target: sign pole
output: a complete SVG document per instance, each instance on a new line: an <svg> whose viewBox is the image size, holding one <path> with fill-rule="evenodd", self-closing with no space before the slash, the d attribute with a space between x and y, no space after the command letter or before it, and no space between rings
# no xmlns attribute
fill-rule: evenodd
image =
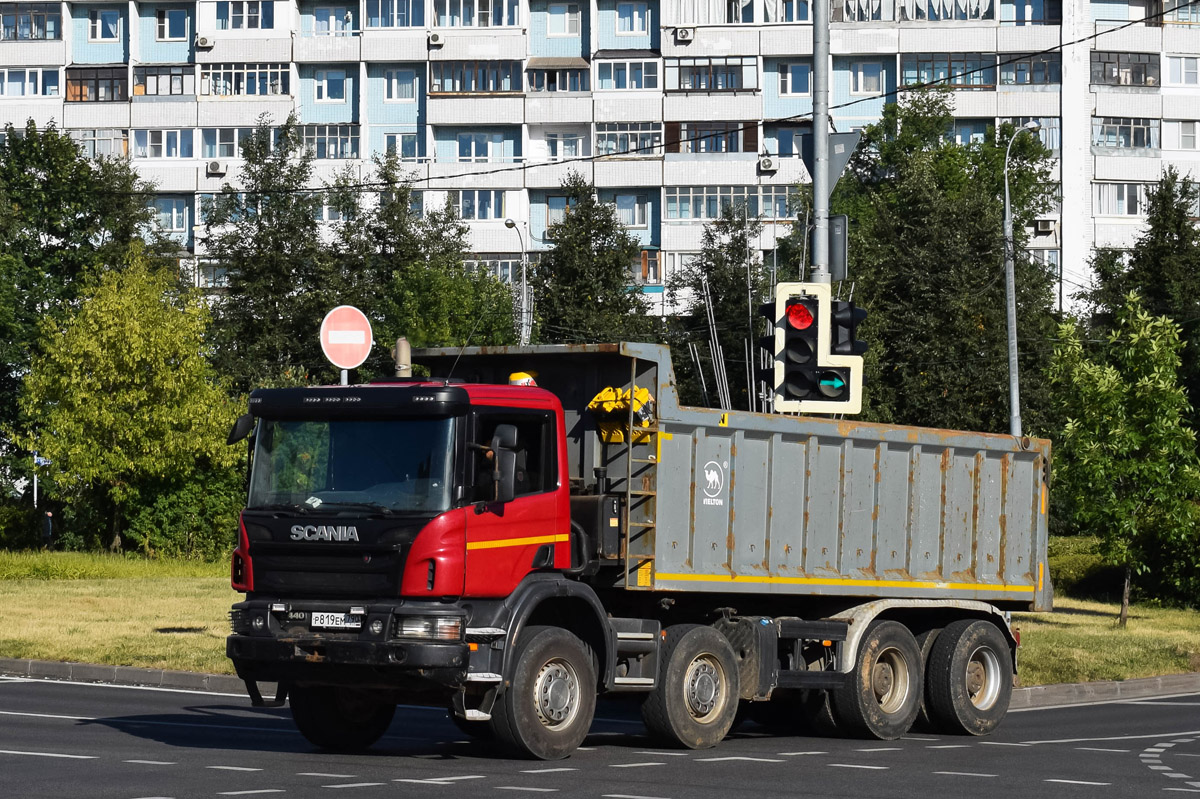
<svg viewBox="0 0 1200 799"><path fill-rule="evenodd" d="M343 368L340 372L340 386L348 386L348 370Z"/></svg>

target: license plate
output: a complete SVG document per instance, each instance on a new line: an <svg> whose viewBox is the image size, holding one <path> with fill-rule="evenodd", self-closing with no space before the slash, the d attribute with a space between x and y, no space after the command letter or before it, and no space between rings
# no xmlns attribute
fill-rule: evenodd
<svg viewBox="0 0 1200 799"><path fill-rule="evenodd" d="M311 617L311 627L316 628L349 629L360 629L362 625L362 617L358 615L326 612L312 612Z"/></svg>

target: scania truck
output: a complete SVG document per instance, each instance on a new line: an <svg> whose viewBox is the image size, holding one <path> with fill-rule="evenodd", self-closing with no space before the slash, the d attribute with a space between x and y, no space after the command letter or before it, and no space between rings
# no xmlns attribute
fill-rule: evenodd
<svg viewBox="0 0 1200 799"><path fill-rule="evenodd" d="M890 740L907 732L919 715L939 731L979 735L993 731L1007 711L1018 659L1011 611L1049 610L1053 598L1046 566L1049 441L1030 438L680 406L668 349L655 344L625 344L416 350L412 358L434 376L357 385L256 390L230 438L251 440L249 492L232 561L232 585L246 597L233 606L227 652L257 702L260 682L278 682L302 734L317 747L345 750L367 748L386 732L398 703L447 707L458 725L522 755L551 760L568 756L585 739L599 695L636 695L649 733L670 744L690 748L714 747L728 732L740 707L807 711L850 735ZM536 374L536 385L509 385L513 372Z"/></svg>

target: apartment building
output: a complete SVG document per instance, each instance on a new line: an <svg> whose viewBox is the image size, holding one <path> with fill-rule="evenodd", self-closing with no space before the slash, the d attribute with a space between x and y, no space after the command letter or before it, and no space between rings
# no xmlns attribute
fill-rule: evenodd
<svg viewBox="0 0 1200 799"><path fill-rule="evenodd" d="M451 200L471 227L473 263L512 280L522 259L547 248L546 227L566 211L558 185L570 169L582 173L616 209L643 249L630 275L663 312L663 279L700 248L702 228L727 201L742 200L767 223L757 246L768 263L788 225L787 196L792 186L809 181L797 147L811 110L812 23L809 0L130 0L126 2L0 2L0 120L58 124L92 153L125 153L161 193L153 200L158 225L199 257L204 197L239 176L239 144L263 113L278 121L295 111L314 155L318 181L350 165L366 172L372 152L395 150L410 166L426 208ZM1183 0L1016 0L833 0L831 119L838 132L873 123L899 87L939 79L954 89L956 139L980 138L997 122L1037 120L1059 167L1062 207L1035 224L1030 243L1036 257L1060 268L1065 297L1084 281L1094 246L1130 247L1144 219L1146 190L1168 162L1200 177L1200 7ZM201 285L219 286L222 275L200 268Z"/></svg>

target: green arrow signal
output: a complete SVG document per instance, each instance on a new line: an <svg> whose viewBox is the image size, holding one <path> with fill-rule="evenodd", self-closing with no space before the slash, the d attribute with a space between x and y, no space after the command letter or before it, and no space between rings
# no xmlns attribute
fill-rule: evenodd
<svg viewBox="0 0 1200 799"><path fill-rule="evenodd" d="M839 376L836 375L831 378L833 379L827 378L820 380L821 385L827 385L837 389L843 388L846 384Z"/></svg>

